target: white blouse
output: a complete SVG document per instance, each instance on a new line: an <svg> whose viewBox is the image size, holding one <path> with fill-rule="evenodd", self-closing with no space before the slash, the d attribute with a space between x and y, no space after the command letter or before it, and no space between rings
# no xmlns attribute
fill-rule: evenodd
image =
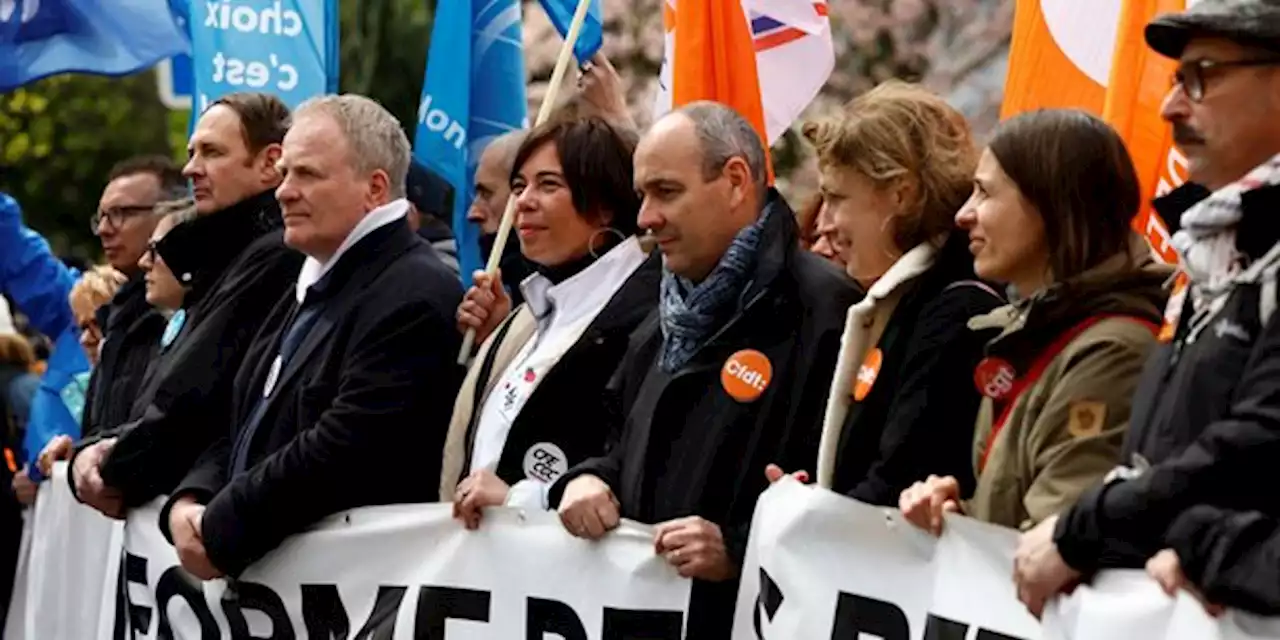
<svg viewBox="0 0 1280 640"><path fill-rule="evenodd" d="M559 360L576 342L622 286L647 258L636 238L630 238L576 275L556 285L540 274L531 275L520 284L527 303L536 320L536 331L503 372L482 406L472 450L470 472L480 469L494 469L499 463L510 428L539 383ZM507 499L507 506L546 509L549 484L533 477L527 477L512 486ZM567 471L566 467L557 469L558 474Z"/></svg>

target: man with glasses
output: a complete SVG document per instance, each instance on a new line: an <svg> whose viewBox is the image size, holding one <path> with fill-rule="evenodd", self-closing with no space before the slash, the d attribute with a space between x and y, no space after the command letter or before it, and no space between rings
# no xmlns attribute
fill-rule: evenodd
<svg viewBox="0 0 1280 640"><path fill-rule="evenodd" d="M164 322L146 303L142 274L137 265L155 221L154 206L162 198L179 196L186 191L185 180L173 162L163 156L139 156L122 161L111 169L96 213L90 219L91 229L101 240L106 259L112 267L129 277L129 281L107 305L100 309L95 322L103 334L102 362L94 369L77 429L72 415L70 428L57 428L28 439L29 448L47 445L45 458L61 459L70 451L71 437L65 436L44 442L54 434L92 433L101 425L124 419L158 341ZM52 257L41 239L30 233L45 249L34 254L44 256L39 262L22 258L13 251L7 252L22 265L44 265L44 272L32 271L27 279L45 292L39 300L23 306L39 321L40 330L59 341L64 329L51 319L70 319L72 333L79 333L68 299L71 288L80 274ZM58 385L53 375L41 384ZM31 456L41 452L37 450L26 451Z"/></svg>
<svg viewBox="0 0 1280 640"><path fill-rule="evenodd" d="M98 363L90 380L82 422L83 436L90 436L104 428L113 427L125 421L147 367L157 350L166 321L146 302L144 275L138 264L158 220L155 210L157 202L185 197L188 191L186 180L173 162L163 156L143 156L121 162L112 171L90 225L100 240L108 263L129 278L109 304L99 310L97 320L103 339Z"/></svg>
<svg viewBox="0 0 1280 640"><path fill-rule="evenodd" d="M1280 603L1277 554L1256 554L1258 541L1267 535L1266 522L1280 516L1280 494L1273 490L1275 461L1280 458L1280 324L1275 315L1280 300L1280 0L1202 0L1183 13L1159 17L1146 27L1146 41L1154 51L1179 62L1161 114L1172 126L1174 140L1187 159L1190 183L1157 200L1156 207L1173 232L1187 284L1172 296L1163 345L1151 358L1135 396L1122 466L1067 511L1024 534L1015 558L1015 579L1020 597L1037 616L1048 599L1099 568L1141 567L1154 557L1152 570L1168 588L1178 586L1182 568L1208 601L1263 611Z"/></svg>

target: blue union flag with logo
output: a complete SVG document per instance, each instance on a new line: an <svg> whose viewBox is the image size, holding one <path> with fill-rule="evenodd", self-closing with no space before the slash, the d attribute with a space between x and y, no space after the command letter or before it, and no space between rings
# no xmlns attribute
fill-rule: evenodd
<svg viewBox="0 0 1280 640"><path fill-rule="evenodd" d="M519 0L451 0L438 4L428 56L428 64L418 113L414 149L414 157L451 184L454 190L453 230L457 240L463 282L469 284L471 273L482 266L478 243L479 230L466 221L466 211L472 199L475 167L485 146L495 138L526 125L527 111L522 36L521 6Z"/></svg>

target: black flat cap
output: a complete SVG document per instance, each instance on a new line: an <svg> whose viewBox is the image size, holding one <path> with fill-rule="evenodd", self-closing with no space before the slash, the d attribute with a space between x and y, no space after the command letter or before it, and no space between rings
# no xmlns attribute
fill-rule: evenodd
<svg viewBox="0 0 1280 640"><path fill-rule="evenodd" d="M1193 36L1216 36L1270 49L1280 53L1280 0L1201 0L1182 13L1168 14L1156 18L1146 26L1144 34L1147 43L1157 53L1170 58L1179 58Z"/></svg>

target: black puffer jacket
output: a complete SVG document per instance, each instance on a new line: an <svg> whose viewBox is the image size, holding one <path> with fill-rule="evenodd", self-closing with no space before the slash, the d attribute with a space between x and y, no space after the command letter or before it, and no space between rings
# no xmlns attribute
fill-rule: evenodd
<svg viewBox="0 0 1280 640"><path fill-rule="evenodd" d="M1059 520L1054 537L1062 557L1076 570L1087 571L1109 567L1138 567L1166 545L1166 534L1177 517L1197 504L1280 517L1280 494L1274 490L1276 461L1280 458L1280 316L1273 313L1265 324L1261 320L1262 306L1278 303L1276 299L1264 300L1264 291L1276 296L1275 276L1235 285L1222 308L1194 321L1189 299L1170 343L1158 348L1145 369L1134 399L1130 428L1121 460L1137 468L1089 491ZM1237 248L1254 263L1280 243L1280 187L1262 187L1243 195L1243 217L1237 228ZM1185 186L1157 202L1158 209L1174 230L1182 213L1208 194L1199 187Z"/></svg>

